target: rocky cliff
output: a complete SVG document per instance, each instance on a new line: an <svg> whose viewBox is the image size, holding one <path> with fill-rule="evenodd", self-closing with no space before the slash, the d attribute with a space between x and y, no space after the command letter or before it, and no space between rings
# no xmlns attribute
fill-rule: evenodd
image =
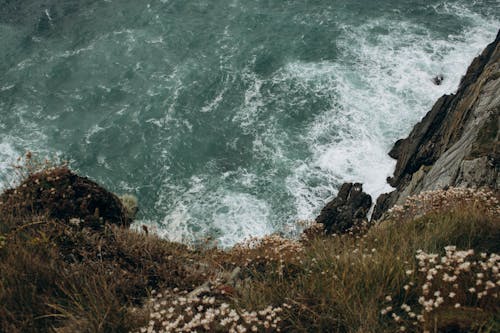
<svg viewBox="0 0 500 333"><path fill-rule="evenodd" d="M475 58L463 78L456 93L442 96L422 120L413 129L409 136L396 142L389 155L398 160L393 177L388 178L389 184L396 187L395 191L379 196L372 218L377 219L391 206L402 203L407 197L428 190L442 189L448 187L487 187L497 190L500 182L499 174L500 158L499 133L500 95L500 31L494 42L487 46L480 56Z"/></svg>
<svg viewBox="0 0 500 333"><path fill-rule="evenodd" d="M358 183L344 183L341 187L336 198L331 201L321 210L320 215L316 218L316 222L324 225L325 231L330 234L335 233L344 233L353 228L354 227L362 225L372 204L371 196L363 192L362 184Z"/></svg>

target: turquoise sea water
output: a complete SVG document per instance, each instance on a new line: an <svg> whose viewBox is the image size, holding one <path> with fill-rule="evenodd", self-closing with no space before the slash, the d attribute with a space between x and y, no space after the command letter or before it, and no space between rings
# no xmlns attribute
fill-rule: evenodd
<svg viewBox="0 0 500 333"><path fill-rule="evenodd" d="M160 234L174 240L191 241L211 235L226 247L245 237L295 230L295 221L313 218L343 181L361 181L372 196L390 190L385 181L395 164L386 154L395 140L406 135L440 95L454 91L469 62L494 38L500 25L499 1L317 0L290 1L280 0L159 0L143 1L121 0L32 0L22 1L0 0L0 187L12 183L11 163L27 150L70 161L71 167L105 185L116 193L135 193L140 205L139 223L154 225ZM433 84L431 77L442 73L446 79L440 87Z"/></svg>

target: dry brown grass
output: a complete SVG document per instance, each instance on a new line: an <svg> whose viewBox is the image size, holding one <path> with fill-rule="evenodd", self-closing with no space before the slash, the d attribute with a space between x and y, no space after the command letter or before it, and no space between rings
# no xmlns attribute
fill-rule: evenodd
<svg viewBox="0 0 500 333"><path fill-rule="evenodd" d="M398 307L407 302L418 304L417 294L406 291L405 286L411 282L418 289L424 283L416 277L408 277L406 271L418 269L417 250L444 255L446 245L454 245L459 249L473 249L477 252L500 253L500 222L495 212L499 209L496 199L491 193L462 191L462 197L452 190L453 204L445 205L441 211L435 204L425 207L419 206L419 218L408 215L403 219L387 220L373 227L366 234L329 237L319 237L307 244L300 260L300 269L296 269L296 255L285 255L280 257L284 271L290 265L295 273L283 278L274 266L267 266L267 270L250 268L253 279L239 290L237 300L244 308L257 309L269 304L278 305L286 301L292 308L284 310L282 326L285 331L366 332L396 331L402 328L402 323L394 321L392 317L383 316L380 311L387 306L386 296L391 295L391 299ZM470 302L469 307L483 314L481 323L474 322L475 327L467 326L464 332L476 329L486 332L498 330L498 301L494 306ZM444 331L454 325L453 323L439 325L435 323L436 330L428 327L428 323L418 323L414 326L412 321L403 326L406 331ZM447 289L444 281L435 281L434 290ZM467 322L462 310L455 311L455 319ZM490 291L492 296L498 293L498 286ZM448 309L447 321L451 319L452 310ZM447 196L433 192L431 196ZM497 274L494 278L496 283L500 278Z"/></svg>
<svg viewBox="0 0 500 333"><path fill-rule="evenodd" d="M227 251L207 248L194 249L133 230L110 226L97 230L34 214L0 214L0 332L77 332L214 331L361 332L392 332L405 330L411 332L499 332L498 271L498 256L500 249L500 226L497 197L487 192L454 190L450 192L434 192L409 201L408 205L398 208L383 222L356 233L335 236L311 235L305 241L291 240L273 236L239 245ZM461 264L458 250L473 250L464 260L475 264L470 270L458 273L458 288L443 279L445 273L450 275L434 258L450 256L450 265L446 266L454 271ZM428 294L423 294L429 272L433 275ZM431 298L440 305L428 311ZM452 254L448 245L457 247ZM448 299L437 301L446 293Z"/></svg>
<svg viewBox="0 0 500 333"><path fill-rule="evenodd" d="M147 236L133 231L111 226L99 232L88 229L81 229L44 217L9 218L0 217L1 233L5 240L0 250L0 332L38 332L54 330L62 332L71 332L75 326L78 332L126 332L143 323L144 317L139 314L131 314L129 309L142 303L152 289L178 287L190 289L205 281L207 272L199 268L204 259L197 253L180 244L166 242L154 236Z"/></svg>

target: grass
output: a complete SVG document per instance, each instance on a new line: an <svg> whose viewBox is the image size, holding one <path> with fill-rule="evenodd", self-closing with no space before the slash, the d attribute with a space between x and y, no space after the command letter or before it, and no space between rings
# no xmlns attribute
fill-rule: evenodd
<svg viewBox="0 0 500 333"><path fill-rule="evenodd" d="M288 330L307 332L312 331L367 332L394 331L399 325L380 315L381 308L386 305L386 298L389 294L392 300L400 305L405 301L416 303L415 295L408 295L403 287L411 282L405 272L417 270L415 255L418 249L431 253L443 253L445 245L454 244L463 249L473 248L486 252L498 251L500 232L499 223L492 217L486 217L475 208L467 207L472 209L442 213L435 212L411 221L397 222L388 221L359 238L345 236L333 238L317 238L308 245L301 269L295 277L280 280L271 278L269 273L262 274L259 279L254 279L243 292L240 301L245 307L258 307L267 304L276 304L284 299L294 305L284 326ZM493 310L487 320L495 321ZM427 325L418 325L417 331Z"/></svg>
<svg viewBox="0 0 500 333"><path fill-rule="evenodd" d="M181 245L168 243L154 237L112 227L101 233L74 230L57 222L39 218L43 222L18 231L7 233L5 244L0 251L0 332L34 332L47 331L57 328L64 333L63 328L68 325L77 326L86 332L125 332L136 326L140 322L139 318L128 313L130 308L141 303L151 289L161 286L167 288L174 285L186 288L192 288L203 280L201 274L193 270L188 270L186 263L197 257Z"/></svg>
<svg viewBox="0 0 500 333"><path fill-rule="evenodd" d="M0 332L133 332L162 331L261 332L397 332L495 332L500 330L499 306L500 262L500 236L499 205L495 194L483 191L450 189L428 193L412 199L404 206L395 208L382 222L351 234L328 236L318 232L309 234L301 240L284 239L274 235L240 244L228 250L188 246L167 241L150 234L110 225L98 230L78 227L39 213L0 211Z"/></svg>

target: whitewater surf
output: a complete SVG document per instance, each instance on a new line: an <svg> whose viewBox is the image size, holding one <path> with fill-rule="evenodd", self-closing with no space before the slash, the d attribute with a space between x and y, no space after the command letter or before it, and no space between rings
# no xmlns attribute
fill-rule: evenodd
<svg viewBox="0 0 500 333"><path fill-rule="evenodd" d="M296 3L281 1L220 1L198 0L137 2L128 0L110 1L31 1L0 6L0 185L3 189L14 182L12 164L28 150L50 158L70 161L70 166L118 193L132 193L139 198L140 212L138 224L146 224L168 239L187 242L211 237L224 247L248 237L296 230L296 221L313 219L327 200L336 194L337 188L344 181L363 182L365 190L374 197L390 189L384 179L392 173L395 162L386 155L394 141L406 135L440 95L454 92L468 64L494 37L500 24L500 11L496 1L431 1L418 5L401 1L307 1ZM437 86L433 80L440 74L444 79Z"/></svg>

